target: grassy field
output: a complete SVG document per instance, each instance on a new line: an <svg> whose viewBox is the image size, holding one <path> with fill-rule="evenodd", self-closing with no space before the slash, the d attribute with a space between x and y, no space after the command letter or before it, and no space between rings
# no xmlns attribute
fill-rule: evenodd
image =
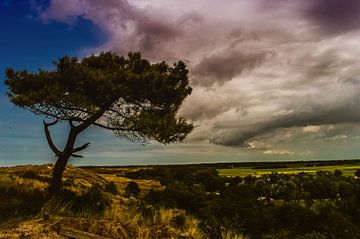
<svg viewBox="0 0 360 239"><path fill-rule="evenodd" d="M272 168L266 167L267 168L252 167L242 166L238 167L218 169L220 175L223 176L233 177L237 176L244 177L249 175L256 176L260 176L266 174L276 173L293 174L302 173L300 172L310 173L314 174L319 171L329 171L333 172L337 169L342 171L343 175L348 176L353 176L356 170L360 169L360 162L352 162L352 163L340 165L316 165L310 166L309 163L300 163L288 164L282 167L277 168L277 167Z"/></svg>
<svg viewBox="0 0 360 239"><path fill-rule="evenodd" d="M53 165L0 167L0 238L64 238L59 233L58 227L77 230L83 232L113 238L187 238L191 239L206 238L199 226L200 220L183 208L170 208L157 205L144 204L146 195L151 191L156 192L162 192L169 186L181 196L193 196L200 200L210 200L206 192L219 182L224 186L224 180L234 180L230 178L224 179L215 174L217 169L220 176L229 177L254 175L260 180L260 176L273 173L296 174L302 172L314 174L319 171L330 171L341 170L344 176L354 176L355 171L360 169L360 160L352 160L342 161L281 162L261 162L233 163L145 166L97 167L76 167L69 165L65 171L63 179L64 191L59 197L47 202L45 201L46 191L50 181ZM130 182L135 182L141 190L137 196L129 196L126 189ZM237 238L231 230L225 229L223 238ZM282 201L277 207L281 207L286 202L282 199L273 202ZM201 188L193 185L199 185L196 180L201 180ZM174 181L182 182L175 184L168 183ZM191 180L195 180L193 184L187 185ZM175 198L171 198L170 202L174 202ZM240 188L246 186L244 182ZM201 190L205 190L203 195Z"/></svg>
<svg viewBox="0 0 360 239"><path fill-rule="evenodd" d="M158 238L186 238L197 239L204 238L198 226L198 220L183 210L147 207L141 207L142 198L150 190L162 190L160 183L154 180L137 180L119 176L117 168L108 168L105 172L101 167L90 170L86 170L69 165L66 169L63 178L64 192L60 196L45 202L46 189L49 185L53 165L0 167L0 238L24 238L35 239L70 238L64 235L69 233L74 235L90 233L94 237L88 236L71 238L101 238L118 238L122 239L135 238L147 239ZM127 195L125 189L130 181L136 182L141 190L137 197ZM184 223L181 228L175 225L173 219L178 217L184 217ZM125 168L119 172L136 170L136 168Z"/></svg>

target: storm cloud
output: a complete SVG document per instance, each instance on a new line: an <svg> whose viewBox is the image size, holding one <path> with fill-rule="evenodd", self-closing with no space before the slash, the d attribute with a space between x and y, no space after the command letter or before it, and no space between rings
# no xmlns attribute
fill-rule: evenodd
<svg viewBox="0 0 360 239"><path fill-rule="evenodd" d="M301 17L306 21L311 22L313 28L323 33L336 34L340 34L346 32L355 30L360 27L360 2L356 0L258 0L258 7L263 9L268 8L273 10L279 8L287 12L291 12L294 17Z"/></svg>
<svg viewBox="0 0 360 239"><path fill-rule="evenodd" d="M341 102L334 101L327 105L317 105L307 104L301 107L294 105L292 109L269 118L262 121L256 121L248 125L240 124L237 131L232 126L230 130L227 129L226 125L219 125L215 128L222 133L211 138L212 143L232 146L249 147L248 142L258 136L273 132L278 129L297 127L324 125L331 125L355 123L360 122L360 105L355 103L360 101L360 94L347 99L337 99Z"/></svg>
<svg viewBox="0 0 360 239"><path fill-rule="evenodd" d="M95 49L83 49L86 54L96 53L106 50L110 50L125 54L129 51L140 51L147 57L154 61L165 60L172 62L183 59L189 66L191 82L194 87L193 94L185 101L180 113L194 122L196 127L188 140L205 141L226 146L249 147L254 140L271 141L271 138L281 137L287 129L301 129L308 126L317 127L324 125L346 126L347 130L350 124L360 123L360 109L358 105L360 98L360 46L358 42L360 35L360 2L356 0L231 0L224 2L209 0L190 1L140 0L135 1L119 0L102 1L90 0L51 0L48 8L41 9L37 17L44 21L60 21L74 25L79 17L89 20L102 29L108 35L108 41ZM277 152L291 152L285 149L275 151L268 147L260 147L270 154ZM304 134L309 134L309 130L296 130L297 138ZM314 130L310 134L320 133Z"/></svg>
<svg viewBox="0 0 360 239"><path fill-rule="evenodd" d="M356 29L360 27L360 2L356 0L315 0L308 4L310 5L306 12L306 16L321 26L326 32L333 33L339 33Z"/></svg>
<svg viewBox="0 0 360 239"><path fill-rule="evenodd" d="M251 70L260 64L264 60L266 56L265 52L245 54L235 50L229 50L223 54L219 55L213 55L203 58L199 64L194 67L192 73L194 78L193 82L197 84L210 86L217 82L221 84L224 82L232 80L235 77L239 75L246 70Z"/></svg>

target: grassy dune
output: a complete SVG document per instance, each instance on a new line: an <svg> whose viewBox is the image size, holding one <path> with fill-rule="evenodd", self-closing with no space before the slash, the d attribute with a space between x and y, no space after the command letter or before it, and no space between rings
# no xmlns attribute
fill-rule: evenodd
<svg viewBox="0 0 360 239"><path fill-rule="evenodd" d="M272 219L287 224L274 216L274 212L281 213L291 208L316 216L321 214L317 207L326 207L337 213L331 220L343 216L346 231L352 225L348 216L350 212L341 212L341 205L350 205L359 181L354 178L354 172L360 168L360 161L279 162L216 164L164 166L118 167L80 167L68 166L63 176L63 189L59 197L46 201L46 190L51 179L52 165L6 167L0 168L0 238L67 238L64 233L90 233L89 235L110 238L180 238L184 239L211 238L259 238L255 237L243 236L244 230L254 236L265 221L258 220L259 215L251 216L254 211L269 210L266 215L272 212ZM266 231L263 227L265 238L293 238L297 231L288 224L288 229L283 231ZM326 194L328 186L340 192L334 198ZM252 222L245 225L230 224L248 218L252 218ZM131 184L136 184L135 192L128 188ZM233 216L234 209L244 213ZM340 170L343 174L333 173L336 170ZM306 176L296 175L305 171ZM300 180L304 180L302 184L296 185ZM319 171L328 171L324 173L315 174ZM254 209L248 210L250 204ZM292 219L298 218L298 213ZM270 234L275 237L265 237ZM316 190L311 186L316 185ZM245 177L249 175L257 177ZM318 195L318 191L324 194Z"/></svg>
<svg viewBox="0 0 360 239"><path fill-rule="evenodd" d="M64 177L64 196L45 203L45 191L49 181L52 168L51 164L42 166L24 166L4 168L0 168L0 238L68 238L58 233L59 228L68 228L109 238L203 238L202 234L198 228L198 221L181 210L167 209L142 208L141 204L141 196L151 189L160 190L161 186L159 182L152 180L132 180L112 174L101 174L71 166L67 167ZM125 187L131 181L136 181L140 187L141 193L137 198L125 195ZM186 219L181 226L177 226L173 219L180 216ZM107 187L110 183L116 187L108 193ZM96 201L94 205L86 203ZM143 213L146 209L148 214Z"/></svg>

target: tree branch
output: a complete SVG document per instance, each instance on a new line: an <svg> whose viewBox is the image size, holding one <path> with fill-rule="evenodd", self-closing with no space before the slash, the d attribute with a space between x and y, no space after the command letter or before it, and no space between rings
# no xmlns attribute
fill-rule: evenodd
<svg viewBox="0 0 360 239"><path fill-rule="evenodd" d="M94 122L93 124L99 127L104 128L110 130L126 130L122 128L117 128L104 125Z"/></svg>
<svg viewBox="0 0 360 239"><path fill-rule="evenodd" d="M102 111L97 112L99 113L94 114L85 120L84 119L83 123L75 127L76 131L79 133L86 129L88 127L92 124L99 118L100 118L105 111L106 110L102 110Z"/></svg>
<svg viewBox="0 0 360 239"><path fill-rule="evenodd" d="M56 156L60 156L61 155L61 151L56 147L52 140L49 129L48 127L54 125L58 122L58 120L57 118L54 122L50 123L46 123L45 120L43 120L44 128L45 133L47 141L49 145L49 146L53 152L54 152Z"/></svg>
<svg viewBox="0 0 360 239"><path fill-rule="evenodd" d="M73 149L73 153L78 152L85 149L89 147L90 143L85 143L85 144L79 147L77 147Z"/></svg>
<svg viewBox="0 0 360 239"><path fill-rule="evenodd" d="M71 128L74 128L75 126L73 122L73 120L70 120L68 121Z"/></svg>
<svg viewBox="0 0 360 239"><path fill-rule="evenodd" d="M79 158L83 158L83 156L82 155L72 154L71 155L72 157Z"/></svg>

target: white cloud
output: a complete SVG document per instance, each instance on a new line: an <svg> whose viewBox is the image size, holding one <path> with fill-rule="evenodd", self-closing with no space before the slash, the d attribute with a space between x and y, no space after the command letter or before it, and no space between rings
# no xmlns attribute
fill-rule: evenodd
<svg viewBox="0 0 360 239"><path fill-rule="evenodd" d="M265 149L264 154L271 155L293 155L296 153L286 150L266 150Z"/></svg>
<svg viewBox="0 0 360 239"><path fill-rule="evenodd" d="M304 133L316 133L320 131L321 127L320 126L316 126L310 125L309 126L303 127L302 130Z"/></svg>

